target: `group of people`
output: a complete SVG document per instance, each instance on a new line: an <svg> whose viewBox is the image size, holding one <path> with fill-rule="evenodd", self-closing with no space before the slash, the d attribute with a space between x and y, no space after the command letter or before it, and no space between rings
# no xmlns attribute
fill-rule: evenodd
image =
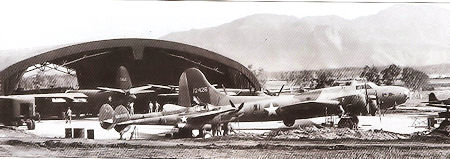
<svg viewBox="0 0 450 159"><path fill-rule="evenodd" d="M228 135L228 133L236 133L232 127L231 125L227 124L221 124L217 125L212 125L211 130L212 130L211 133L212 131L212 136L217 136Z"/></svg>
<svg viewBox="0 0 450 159"><path fill-rule="evenodd" d="M158 112L160 112L162 108L158 102L156 100L154 105L152 101L150 101L148 105L149 107L149 113Z"/></svg>

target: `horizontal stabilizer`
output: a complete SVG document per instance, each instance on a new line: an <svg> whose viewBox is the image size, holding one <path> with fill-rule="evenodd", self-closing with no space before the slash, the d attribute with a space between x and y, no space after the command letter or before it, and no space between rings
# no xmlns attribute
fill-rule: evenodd
<svg viewBox="0 0 450 159"><path fill-rule="evenodd" d="M123 90L114 88L102 87L96 87L99 89L105 91L115 92L120 93L126 94L127 93Z"/></svg>

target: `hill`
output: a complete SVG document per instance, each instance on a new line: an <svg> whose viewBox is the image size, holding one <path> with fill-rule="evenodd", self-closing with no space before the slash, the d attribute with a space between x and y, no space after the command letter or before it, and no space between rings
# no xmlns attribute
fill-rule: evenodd
<svg viewBox="0 0 450 159"><path fill-rule="evenodd" d="M392 64L403 66L422 66L448 63L450 59L449 45L450 25L450 11L438 7L426 5L397 5L390 8L383 10L376 14L357 18L352 20L345 19L337 16L317 16L300 18L292 16L268 14L258 14L244 17L222 25L215 27L172 33L159 38L194 45L214 51L231 58L245 65L252 64L256 67L261 67L269 71L284 71L350 67L362 67L366 65L385 66Z"/></svg>

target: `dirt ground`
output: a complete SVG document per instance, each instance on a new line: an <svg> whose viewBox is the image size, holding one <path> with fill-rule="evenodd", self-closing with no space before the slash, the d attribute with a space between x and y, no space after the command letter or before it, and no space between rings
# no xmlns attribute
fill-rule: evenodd
<svg viewBox="0 0 450 159"><path fill-rule="evenodd" d="M435 136L402 135L383 131L373 132L346 129L328 128L319 128L315 127L283 131L273 131L269 133L259 134L241 133L229 136L217 137L205 139L176 139L158 138L150 140L116 140L110 139L102 140L47 138L39 137L21 130L2 127L0 131L0 157L86 157L90 158L105 157L124 158L122 157L139 158L155 157L160 158L294 158L363 158L450 158L450 138ZM334 133L337 137L330 139L317 134ZM371 138L358 138L358 136L374 136ZM310 136L294 136L310 134Z"/></svg>

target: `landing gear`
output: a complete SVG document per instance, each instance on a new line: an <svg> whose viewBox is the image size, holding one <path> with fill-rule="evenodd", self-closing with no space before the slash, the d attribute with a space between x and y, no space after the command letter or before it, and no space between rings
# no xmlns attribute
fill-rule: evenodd
<svg viewBox="0 0 450 159"><path fill-rule="evenodd" d="M206 134L206 130L204 129L199 129L199 134L195 137L200 138L204 138Z"/></svg>
<svg viewBox="0 0 450 159"><path fill-rule="evenodd" d="M338 123L338 127L341 128L346 128L357 129L357 128L359 121L358 117L355 115L351 115L349 116L345 116L341 117L340 121Z"/></svg>
<svg viewBox="0 0 450 159"><path fill-rule="evenodd" d="M218 129L219 125L215 124L214 123L211 127L212 136L216 136Z"/></svg>
<svg viewBox="0 0 450 159"><path fill-rule="evenodd" d="M375 116L377 111L378 110L377 105L375 100L372 100L369 104L369 113L373 116Z"/></svg>
<svg viewBox="0 0 450 159"><path fill-rule="evenodd" d="M224 123L222 126L223 134L223 136L225 136L229 134L229 130L228 123Z"/></svg>
<svg viewBox="0 0 450 159"><path fill-rule="evenodd" d="M295 120L293 119L284 119L283 122L285 126L291 127L295 124Z"/></svg>

